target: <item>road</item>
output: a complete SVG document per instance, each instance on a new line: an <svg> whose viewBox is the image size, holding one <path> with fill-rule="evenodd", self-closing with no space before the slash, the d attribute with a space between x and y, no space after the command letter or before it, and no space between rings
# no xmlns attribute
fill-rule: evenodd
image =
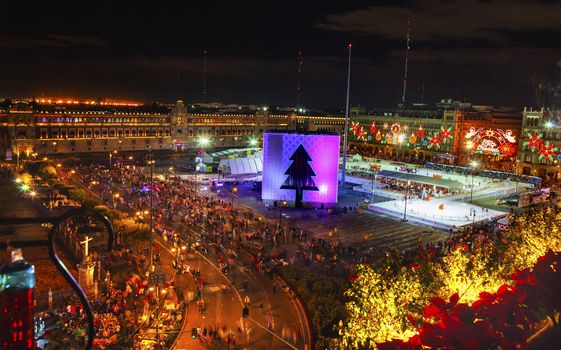
<svg viewBox="0 0 561 350"><path fill-rule="evenodd" d="M281 288L278 281L273 289L273 281L270 277L263 275L252 268L250 258L241 252L234 259L234 267L228 276L223 275L217 265L219 256L223 254L224 247L216 246L207 253L193 252L186 254L185 262L193 268L200 270L206 285L201 292L207 308L204 314L199 313L195 302L190 302L186 321L176 344L175 349L225 349L227 344L206 342L199 338L191 339L191 331L192 327L223 329L236 335L236 346L246 349L305 349L305 343L309 343L310 336L303 309ZM176 273L172 266L175 253L170 250L171 246L160 238L156 238L155 242L161 253L161 265L168 277ZM193 235L201 240L201 227L191 227L178 223L172 223L172 227L176 232ZM189 274L182 274L179 279L179 287L194 292L195 283ZM247 297L250 302L250 317L242 318L242 309ZM133 214L130 208L119 205L119 209ZM74 178L74 183L89 191L86 186ZM264 307L261 313L260 303Z"/></svg>

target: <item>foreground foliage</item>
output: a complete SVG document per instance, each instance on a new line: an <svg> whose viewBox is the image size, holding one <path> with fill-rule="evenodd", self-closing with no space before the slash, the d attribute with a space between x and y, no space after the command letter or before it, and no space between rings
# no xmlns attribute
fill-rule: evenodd
<svg viewBox="0 0 561 350"><path fill-rule="evenodd" d="M548 250L559 251L561 247L561 211L559 207L554 206L549 208L539 210L535 209L512 220L511 229L507 234L490 239L484 239L473 242L470 250L467 245L461 245L452 250L448 255L440 258L425 252L418 257L414 263L405 265L399 257L390 255L381 265L373 266L359 265L352 286L345 294L349 300L346 306L348 319L339 326L341 348L376 348L376 343L383 343L395 339L406 341L420 332L419 325L425 321L425 308L435 296L448 300L453 304L467 307L489 293L509 287L510 276L517 270L530 271L540 256L544 255ZM440 300L437 305L444 306Z"/></svg>

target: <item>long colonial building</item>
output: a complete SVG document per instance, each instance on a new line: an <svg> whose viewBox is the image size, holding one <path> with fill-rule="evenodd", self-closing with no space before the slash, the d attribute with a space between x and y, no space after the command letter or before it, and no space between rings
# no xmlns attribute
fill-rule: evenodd
<svg viewBox="0 0 561 350"><path fill-rule="evenodd" d="M521 129L522 113L513 109L474 105L444 99L434 107L423 105L415 105L405 108L367 112L363 109L356 108L351 109L350 129L351 133L349 138L352 149L356 149L359 153L377 157L428 161L427 160L453 164L464 164L474 160L487 164L511 162L513 166L515 160L519 136Z"/></svg>
<svg viewBox="0 0 561 350"><path fill-rule="evenodd" d="M0 158L7 159L18 157L40 157L48 155L68 153L86 153L142 150L185 149L197 147L202 139L208 142L205 146L214 148L247 146L250 140L259 141L265 131L273 129L280 130L293 130L297 128L304 128L312 130L342 130L344 120L340 117L324 117L300 116L295 113L270 113L265 110L248 110L244 112L221 112L217 110L189 111L181 100L170 106L157 104L143 105L134 103L60 100L31 100L15 102L8 101L0 102Z"/></svg>
<svg viewBox="0 0 561 350"><path fill-rule="evenodd" d="M181 100L172 105L103 101L43 100L32 99L24 101L0 101L0 159L39 157L58 154L153 150L172 150L198 148L201 140L207 141L206 148L246 147L252 139L259 143L264 131L273 130L328 131L343 134L345 122L344 115L309 112L299 113L288 111L273 112L254 106L247 108L208 106L201 108L185 105ZM417 105L393 109L370 111L355 106L351 110L349 124L349 150L363 155L406 160L432 161L463 165L475 160L489 168L517 172L553 180L559 179L561 172L561 124L558 115L548 110L517 110L476 105L443 99L437 106Z"/></svg>

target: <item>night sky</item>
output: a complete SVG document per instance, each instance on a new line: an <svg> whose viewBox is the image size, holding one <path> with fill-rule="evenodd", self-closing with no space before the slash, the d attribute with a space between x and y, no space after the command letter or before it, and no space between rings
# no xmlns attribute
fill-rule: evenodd
<svg viewBox="0 0 561 350"><path fill-rule="evenodd" d="M527 76L533 72L545 79L558 79L561 59L561 1L466 0L396 1L302 1L196 1L126 1L40 2L11 1L3 3L0 13L0 96L11 97L32 96L93 98L102 97L149 101L171 102L179 98L189 102L203 102L203 51L207 50L207 102L215 101L285 106L296 106L297 53L302 50L304 59L301 102L306 107L343 108L345 103L347 43L353 43L351 102L371 107L394 107L400 100L404 66L405 37L408 17L412 23L412 40L409 67L409 87L407 101L432 103L447 97L483 104L522 106L534 105L535 97Z"/></svg>

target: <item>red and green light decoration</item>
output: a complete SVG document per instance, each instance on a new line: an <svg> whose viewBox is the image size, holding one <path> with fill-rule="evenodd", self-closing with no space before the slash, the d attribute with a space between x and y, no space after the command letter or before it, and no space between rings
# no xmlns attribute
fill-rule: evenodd
<svg viewBox="0 0 561 350"><path fill-rule="evenodd" d="M427 138L428 142L428 146L426 146L430 149L440 149L440 148L442 141L439 133L435 132L435 133Z"/></svg>
<svg viewBox="0 0 561 350"><path fill-rule="evenodd" d="M538 159L541 160L544 158L547 160L553 161L554 157L555 157L558 150L558 147L553 144L551 144L547 141L543 144L542 144L541 148L538 152L539 156Z"/></svg>
<svg viewBox="0 0 561 350"><path fill-rule="evenodd" d="M376 131L376 126L375 122L372 122L370 126L370 133L371 135L375 135Z"/></svg>
<svg viewBox="0 0 561 350"><path fill-rule="evenodd" d="M366 130L362 127L360 127L357 132L356 135L357 139L361 141L366 141L367 139L368 134Z"/></svg>
<svg viewBox="0 0 561 350"><path fill-rule="evenodd" d="M416 135L418 139L422 139L425 135L425 131L422 126L423 125L420 125L416 132Z"/></svg>
<svg viewBox="0 0 561 350"><path fill-rule="evenodd" d="M539 134L535 132L532 134L528 134L523 144L524 147L533 152L539 151L544 143L543 136L543 134Z"/></svg>
<svg viewBox="0 0 561 350"><path fill-rule="evenodd" d="M355 136L359 130L360 126L358 121L352 121L350 129L350 131L352 131Z"/></svg>
<svg viewBox="0 0 561 350"><path fill-rule="evenodd" d="M452 140L453 138L453 136L452 127L445 127L441 126L441 129L438 135L442 142L442 143L446 143Z"/></svg>
<svg viewBox="0 0 561 350"><path fill-rule="evenodd" d="M538 159L541 160L545 158L546 160L553 161L556 156L559 149L556 145L548 141L544 141L543 134L539 134L535 132L531 134L528 134L523 145L528 150L539 155Z"/></svg>

